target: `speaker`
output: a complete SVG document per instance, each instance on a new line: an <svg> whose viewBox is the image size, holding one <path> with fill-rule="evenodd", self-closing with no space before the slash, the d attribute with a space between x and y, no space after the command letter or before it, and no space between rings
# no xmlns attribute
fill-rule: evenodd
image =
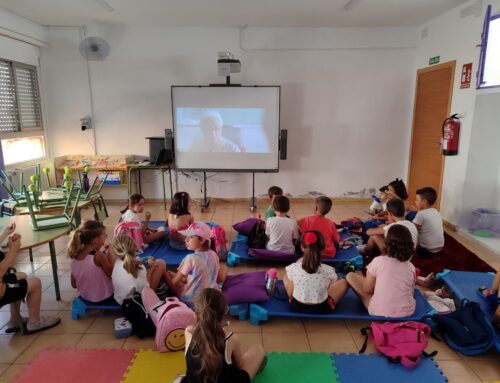
<svg viewBox="0 0 500 383"><path fill-rule="evenodd" d="M175 163L174 162L174 140L173 133L172 129L165 129L165 151L166 149L165 155L165 159L166 163L171 164Z"/></svg>
<svg viewBox="0 0 500 383"><path fill-rule="evenodd" d="M287 130L280 130L280 139L279 143L280 155L280 160L286 160L287 158Z"/></svg>

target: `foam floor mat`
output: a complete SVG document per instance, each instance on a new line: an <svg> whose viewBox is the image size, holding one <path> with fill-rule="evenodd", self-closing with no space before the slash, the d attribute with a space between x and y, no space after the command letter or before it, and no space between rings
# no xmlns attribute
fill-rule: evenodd
<svg viewBox="0 0 500 383"><path fill-rule="evenodd" d="M184 374L186 369L184 351L162 353L152 350L139 350L132 361L130 366L124 375L122 383L171 383L175 377L180 374Z"/></svg>

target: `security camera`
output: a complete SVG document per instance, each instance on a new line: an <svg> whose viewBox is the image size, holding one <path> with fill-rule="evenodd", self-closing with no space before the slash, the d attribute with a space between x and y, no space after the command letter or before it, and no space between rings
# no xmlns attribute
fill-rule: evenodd
<svg viewBox="0 0 500 383"><path fill-rule="evenodd" d="M91 119L90 117L83 117L85 118L81 118L80 121L81 130L84 131L85 131L92 128Z"/></svg>

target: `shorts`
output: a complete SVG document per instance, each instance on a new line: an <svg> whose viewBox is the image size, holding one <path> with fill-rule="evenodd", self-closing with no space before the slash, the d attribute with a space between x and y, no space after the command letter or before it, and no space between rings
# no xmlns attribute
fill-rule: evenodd
<svg viewBox="0 0 500 383"><path fill-rule="evenodd" d="M305 304L298 301L292 297L290 302L292 310L298 312L309 314L330 314L334 312L335 306L335 302L331 297L327 298L324 302L317 304Z"/></svg>
<svg viewBox="0 0 500 383"><path fill-rule="evenodd" d="M23 300L26 297L28 285L27 280L24 279L18 280L15 274L12 273L4 274L2 279L5 286L5 291L3 295L0 299L0 307L14 302Z"/></svg>
<svg viewBox="0 0 500 383"><path fill-rule="evenodd" d="M436 252L432 252L427 249L420 246L417 246L416 251L417 256L424 258L428 258L433 257L439 254L440 252L441 251Z"/></svg>

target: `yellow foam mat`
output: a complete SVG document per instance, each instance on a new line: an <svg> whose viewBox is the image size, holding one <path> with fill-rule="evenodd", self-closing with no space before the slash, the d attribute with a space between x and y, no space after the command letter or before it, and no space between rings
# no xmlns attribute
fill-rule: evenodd
<svg viewBox="0 0 500 383"><path fill-rule="evenodd" d="M136 354L122 380L123 383L170 383L179 374L184 374L186 370L184 351L162 353L152 350L139 350Z"/></svg>

